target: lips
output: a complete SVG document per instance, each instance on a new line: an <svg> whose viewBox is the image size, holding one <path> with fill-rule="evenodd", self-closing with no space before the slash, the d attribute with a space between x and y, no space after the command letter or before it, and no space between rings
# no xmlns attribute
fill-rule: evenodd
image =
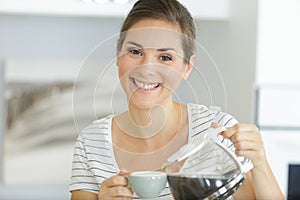
<svg viewBox="0 0 300 200"><path fill-rule="evenodd" d="M133 82L137 88L141 90L148 91L154 90L154 89L159 87L160 85L160 83L158 82L152 83L148 83L140 81L137 80L133 78L133 80L132 78Z"/></svg>

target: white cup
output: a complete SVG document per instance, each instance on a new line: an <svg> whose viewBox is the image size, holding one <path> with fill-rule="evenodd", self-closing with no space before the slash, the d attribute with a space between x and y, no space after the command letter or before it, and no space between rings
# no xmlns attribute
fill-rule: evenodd
<svg viewBox="0 0 300 200"><path fill-rule="evenodd" d="M140 198L147 199L151 199L156 198L160 194L163 189L165 189L167 178L166 180L166 175L164 172L152 171L137 171L139 172L134 172L127 176L128 180L128 184L127 187L131 188Z"/></svg>

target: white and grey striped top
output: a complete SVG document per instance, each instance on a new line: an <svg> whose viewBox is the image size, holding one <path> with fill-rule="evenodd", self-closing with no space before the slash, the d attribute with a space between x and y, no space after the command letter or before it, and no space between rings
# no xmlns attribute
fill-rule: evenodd
<svg viewBox="0 0 300 200"><path fill-rule="evenodd" d="M70 187L69 186L70 191L77 190L82 190L95 193L99 193L102 181L110 177L119 173L120 169L119 169L114 156L112 143L111 132L112 119L114 115L109 115L109 116L93 122L88 126L82 130L76 141L73 157L72 172ZM238 123L236 119L230 115L212 107L208 108L202 105L194 104L187 104L189 127L189 142L196 136L203 133L208 130L213 119L219 123L226 127L230 127ZM157 199L173 199L170 191L167 186L166 188ZM228 147L233 148L232 144L229 140L221 138L222 143ZM139 199L136 196L135 199Z"/></svg>

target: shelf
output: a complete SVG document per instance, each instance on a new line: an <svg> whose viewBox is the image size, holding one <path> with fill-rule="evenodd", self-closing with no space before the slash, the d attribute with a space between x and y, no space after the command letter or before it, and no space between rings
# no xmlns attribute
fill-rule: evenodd
<svg viewBox="0 0 300 200"><path fill-rule="evenodd" d="M88 3L78 0L10 0L0 0L0 14L27 15L35 15L58 16L98 17L124 17L129 11L135 1L128 1L131 3L125 4L118 4L111 2L104 4L94 2ZM225 20L229 19L230 15L230 0L182 0L181 2L189 9L195 19L212 20Z"/></svg>

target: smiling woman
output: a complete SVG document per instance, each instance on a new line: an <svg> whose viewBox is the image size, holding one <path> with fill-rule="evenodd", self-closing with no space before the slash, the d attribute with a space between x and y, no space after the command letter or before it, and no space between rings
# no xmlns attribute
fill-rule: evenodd
<svg viewBox="0 0 300 200"><path fill-rule="evenodd" d="M265 157L263 144L259 131L255 125L247 124L238 124L237 120L229 114L200 105L191 103L186 105L172 99L176 89L180 83L188 78L192 71L195 60L195 29L193 20L188 10L176 0L139 0L134 6L126 18L121 30L120 37L117 44L117 55L116 62L120 82L127 98L127 110L119 114L112 114L93 122L81 131L76 142L74 153L70 190L72 194L72 199L92 198L99 199L138 198L127 185L128 181L125 174L136 171L159 171L168 158L183 146L208 131L213 122L224 125L226 129L219 134L220 141L239 156L251 158L255 168L248 173L246 181L233 196L238 199L284 199ZM173 199L170 189L166 187L157 199Z"/></svg>
<svg viewBox="0 0 300 200"><path fill-rule="evenodd" d="M282 40L282 44L295 46L297 31L292 29L297 19L297 0L272 2L272 6L263 6L267 1L255 1L251 0L241 1L219 0L202 1L196 0L182 0L183 4L188 8L194 19L197 29L197 58L193 71L187 81L182 81L174 99L185 104L191 102L209 105L218 105L225 111L231 113L241 121L251 122L255 110L253 103L253 87L256 59L257 7L263 14L259 13L258 21L271 12L275 13L263 24L263 30L267 29L271 31L272 35L264 34L259 36L258 40L264 44L274 38L284 38L294 42ZM96 3L88 4L78 1L60 0L58 6L51 0L0 1L0 25L1 29L0 46L0 62L4 64L0 71L0 88L5 89L6 73L10 70L6 67L7 61L19 60L20 68L11 72L26 75L33 75L23 64L40 61L33 70L42 78L50 75L54 78L69 75L73 73L77 74L79 65L91 50L100 42L110 40L109 44L101 45L101 49L97 55L98 61L92 66L95 76L87 81L96 80L106 68L107 60L115 62L115 47L118 36L110 38L119 32L122 19L132 6L130 4L121 6L117 9ZM49 135L52 141L65 141L65 135L69 135L70 145L65 146L63 151L54 147L53 156L46 162L40 162L41 166L35 164L41 158L30 159L26 157L20 166L20 160L16 159L14 163L17 168L9 166L11 156L7 155L8 151L4 150L4 155L0 158L0 173L4 174L4 183L1 187L0 196L4 199L23 199L67 199L68 192L66 188L70 177L72 144L78 135L74 127L72 104L72 94L69 95L70 101L57 101L71 108L66 111L55 110L63 117L69 115L68 124L51 113L43 113L48 117L55 120L59 125L47 124L52 131ZM78 92L75 104L76 125L80 131L90 122L111 113L122 113L126 108L126 98L118 81L117 69L114 62L109 69L114 72L102 76L101 85L97 91L96 112L90 107L94 106L93 98L94 88ZM293 78L298 76L292 70L286 71L286 67L293 67L285 64L295 61L291 58L291 51L284 51L289 59L284 56L272 56L286 61L284 66L275 59L271 60L284 67L274 68L274 64L269 65L274 70L293 73ZM6 182L7 178L11 177L5 169L9 169L11 175L25 184L19 185L12 190L8 189L12 182ZM49 190L49 179L65 184L59 191ZM46 118L34 114L35 118L27 116L26 126ZM275 171L283 165L277 165L278 157L267 157ZM2 125L0 148L5 148L3 144L8 138ZM217 67L209 60L207 55L203 53L199 41L209 53L217 65ZM3 126L6 108L2 100L0 112ZM59 61L71 61L76 68L68 71L66 65ZM19 143L15 143L8 147L20 147L28 143L22 138ZM267 151L272 152L271 156L278 154L267 145L271 140L266 140ZM38 180L38 186L28 187L29 182ZM280 73L282 79L297 80L283 75L287 73ZM115 84L122 95L115 95L114 88ZM270 48L279 53L278 48L273 48L276 42L271 43ZM280 174L278 181L284 186L285 182ZM71 131L59 128L65 125L69 126ZM41 157L49 157L49 151L45 151ZM268 59L264 53L258 49L263 58ZM36 169L43 169L46 173L38 173ZM0 98L4 97L5 92L0 90ZM29 170L18 170L27 165ZM47 131L41 123L40 130ZM28 142L38 141L28 137ZM263 64L263 69L268 71L267 65ZM43 148L40 142L36 142L37 146ZM46 2L44 7L40 7L41 2ZM22 134L24 128L16 132ZM111 105L111 93L114 93ZM286 133L282 133L282 137L287 137ZM25 174L28 179L21 179ZM61 158L62 163L55 161ZM1 167L1 162L4 166L4 172ZM278 31L276 27L284 27ZM272 51L268 51L268 55L272 55ZM21 151L22 155L29 151ZM290 34L287 38L283 33ZM280 152L275 144L274 148ZM274 139L272 133L269 137ZM272 163L272 158L277 161ZM55 174L56 169L60 174ZM288 140L297 141L292 138ZM30 171L35 175L32 177ZM266 76L271 73L264 73Z"/></svg>

